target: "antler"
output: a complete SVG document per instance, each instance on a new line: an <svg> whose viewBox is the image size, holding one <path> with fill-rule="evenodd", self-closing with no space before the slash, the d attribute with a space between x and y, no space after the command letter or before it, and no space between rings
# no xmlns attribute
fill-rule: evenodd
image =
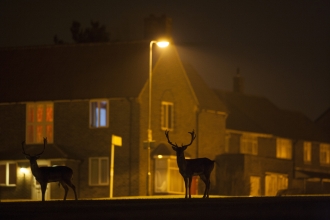
<svg viewBox="0 0 330 220"><path fill-rule="evenodd" d="M27 156L31 156L31 155L26 153L24 149L25 143L25 141L23 141L22 144L22 148L23 152L22 153Z"/></svg>
<svg viewBox="0 0 330 220"><path fill-rule="evenodd" d="M194 140L196 137L195 132L194 134L194 129L192 132L188 132L191 136L191 142L190 143L186 145L182 145L182 147L186 147L185 148L191 145Z"/></svg>
<svg viewBox="0 0 330 220"><path fill-rule="evenodd" d="M36 156L40 156L42 153L43 155L43 153L45 149L45 147L47 143L47 138L44 138L44 147L41 153L34 155ZM22 153L27 156L31 157L31 155L26 153L24 149L25 143L25 141L22 142L22 146L23 152Z"/></svg>
<svg viewBox="0 0 330 220"><path fill-rule="evenodd" d="M169 136L169 132L167 129L165 132L166 138L167 136L168 143L174 147L178 147L176 143L174 144L170 141Z"/></svg>
<svg viewBox="0 0 330 220"><path fill-rule="evenodd" d="M189 144L185 145L182 144L182 147L186 148L186 147L190 146L196 137L195 132L194 134L194 129L192 132L188 132L190 135L191 133L191 142ZM174 144L170 141L169 136L169 131L167 130L166 129L165 134L166 136L169 144L170 144L174 147L178 147L176 143Z"/></svg>
<svg viewBox="0 0 330 220"><path fill-rule="evenodd" d="M45 147L47 143L47 138L44 138L44 147L41 153L40 153L35 156L40 156L42 153L43 155L43 153L45 149Z"/></svg>

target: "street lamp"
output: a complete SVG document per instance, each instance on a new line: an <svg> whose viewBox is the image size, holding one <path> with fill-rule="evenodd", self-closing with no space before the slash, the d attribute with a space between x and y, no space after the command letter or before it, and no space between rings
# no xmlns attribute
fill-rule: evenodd
<svg viewBox="0 0 330 220"><path fill-rule="evenodd" d="M149 61L149 101L148 120L148 128L147 132L148 136L147 142L147 165L148 169L147 174L147 196L151 195L151 180L150 161L150 155L151 143L153 140L152 136L151 123L151 104L152 84L152 48L153 44L158 44L156 45L163 48L168 46L169 44L169 42L165 41L152 41L150 42Z"/></svg>

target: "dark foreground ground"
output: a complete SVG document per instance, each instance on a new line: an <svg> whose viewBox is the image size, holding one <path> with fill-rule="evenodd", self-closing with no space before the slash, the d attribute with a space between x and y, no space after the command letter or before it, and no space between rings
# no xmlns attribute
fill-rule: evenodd
<svg viewBox="0 0 330 220"><path fill-rule="evenodd" d="M306 219L330 219L330 197L321 196L319 197L302 197L230 197L203 199L197 198L186 200L188 199L126 199L104 200L55 201L37 202L0 202L0 219L56 219L58 220L69 219L166 219L170 220L175 219L200 219L204 220L211 219Z"/></svg>

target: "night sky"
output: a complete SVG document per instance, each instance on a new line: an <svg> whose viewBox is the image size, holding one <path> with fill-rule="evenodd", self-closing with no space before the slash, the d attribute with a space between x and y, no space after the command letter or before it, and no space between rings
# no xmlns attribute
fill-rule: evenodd
<svg viewBox="0 0 330 220"><path fill-rule="evenodd" d="M330 107L330 1L326 0L214 0L197 1L177 0L158 1L146 0L142 1L134 0L129 1L89 0L0 0L0 47L44 45L51 45L55 34L66 43L72 43L70 28L73 20L80 22L83 27L90 27L90 20L97 21L106 26L112 40L131 40L143 38L143 19L151 14L160 16L164 14L173 19L173 33L174 41L183 60L188 60L211 87L226 90L232 90L232 79L239 67L241 76L245 79L245 93L255 95L267 97L280 108L299 111L314 120Z"/></svg>

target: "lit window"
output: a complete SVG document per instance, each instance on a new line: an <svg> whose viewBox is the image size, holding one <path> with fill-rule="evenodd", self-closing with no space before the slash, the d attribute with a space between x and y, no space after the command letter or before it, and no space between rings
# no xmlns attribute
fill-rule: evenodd
<svg viewBox="0 0 330 220"><path fill-rule="evenodd" d="M322 164L326 164L326 165L330 164L330 144L327 144L323 143L321 144L320 145L320 163Z"/></svg>
<svg viewBox="0 0 330 220"><path fill-rule="evenodd" d="M17 165L16 163L12 163L6 162L8 163L1 163L0 166L0 185L3 186L16 186L17 176Z"/></svg>
<svg viewBox="0 0 330 220"><path fill-rule="evenodd" d="M287 139L279 138L277 138L276 155L277 158L287 159L291 159L292 157L292 144L291 140Z"/></svg>
<svg viewBox="0 0 330 220"><path fill-rule="evenodd" d="M311 152L312 146L311 142L304 142L303 147L304 147L304 151L303 153L304 155L303 160L304 158L304 163L311 163L311 156L312 150Z"/></svg>
<svg viewBox="0 0 330 220"><path fill-rule="evenodd" d="M265 195L268 196L275 196L279 190L286 189L288 188L288 176L285 174L266 173L265 180Z"/></svg>
<svg viewBox="0 0 330 220"><path fill-rule="evenodd" d="M173 103L169 102L162 102L161 105L161 124L162 130L173 130Z"/></svg>
<svg viewBox="0 0 330 220"><path fill-rule="evenodd" d="M53 143L53 114L54 110L53 103L28 103L26 106L26 141L28 144L39 143L43 143L43 138L46 137L48 142L49 143Z"/></svg>
<svg viewBox="0 0 330 220"><path fill-rule="evenodd" d="M92 100L90 103L90 126L93 128L108 127L108 101L104 100Z"/></svg>
<svg viewBox="0 0 330 220"><path fill-rule="evenodd" d="M258 139L256 135L249 134L245 133L243 133L241 137L241 144L240 149L241 153L246 154L250 154L257 155L258 153Z"/></svg>
<svg viewBox="0 0 330 220"><path fill-rule="evenodd" d="M89 185L108 185L109 183L109 161L108 157L100 157L98 158L89 158Z"/></svg>
<svg viewBox="0 0 330 220"><path fill-rule="evenodd" d="M176 158L174 157L162 156L164 157L157 157L155 160L155 192L160 193L183 193L185 192L185 188L183 179L179 171L177 164Z"/></svg>
<svg viewBox="0 0 330 220"><path fill-rule="evenodd" d="M258 176L250 176L250 195L253 196L258 196L262 195L260 193L260 177Z"/></svg>

